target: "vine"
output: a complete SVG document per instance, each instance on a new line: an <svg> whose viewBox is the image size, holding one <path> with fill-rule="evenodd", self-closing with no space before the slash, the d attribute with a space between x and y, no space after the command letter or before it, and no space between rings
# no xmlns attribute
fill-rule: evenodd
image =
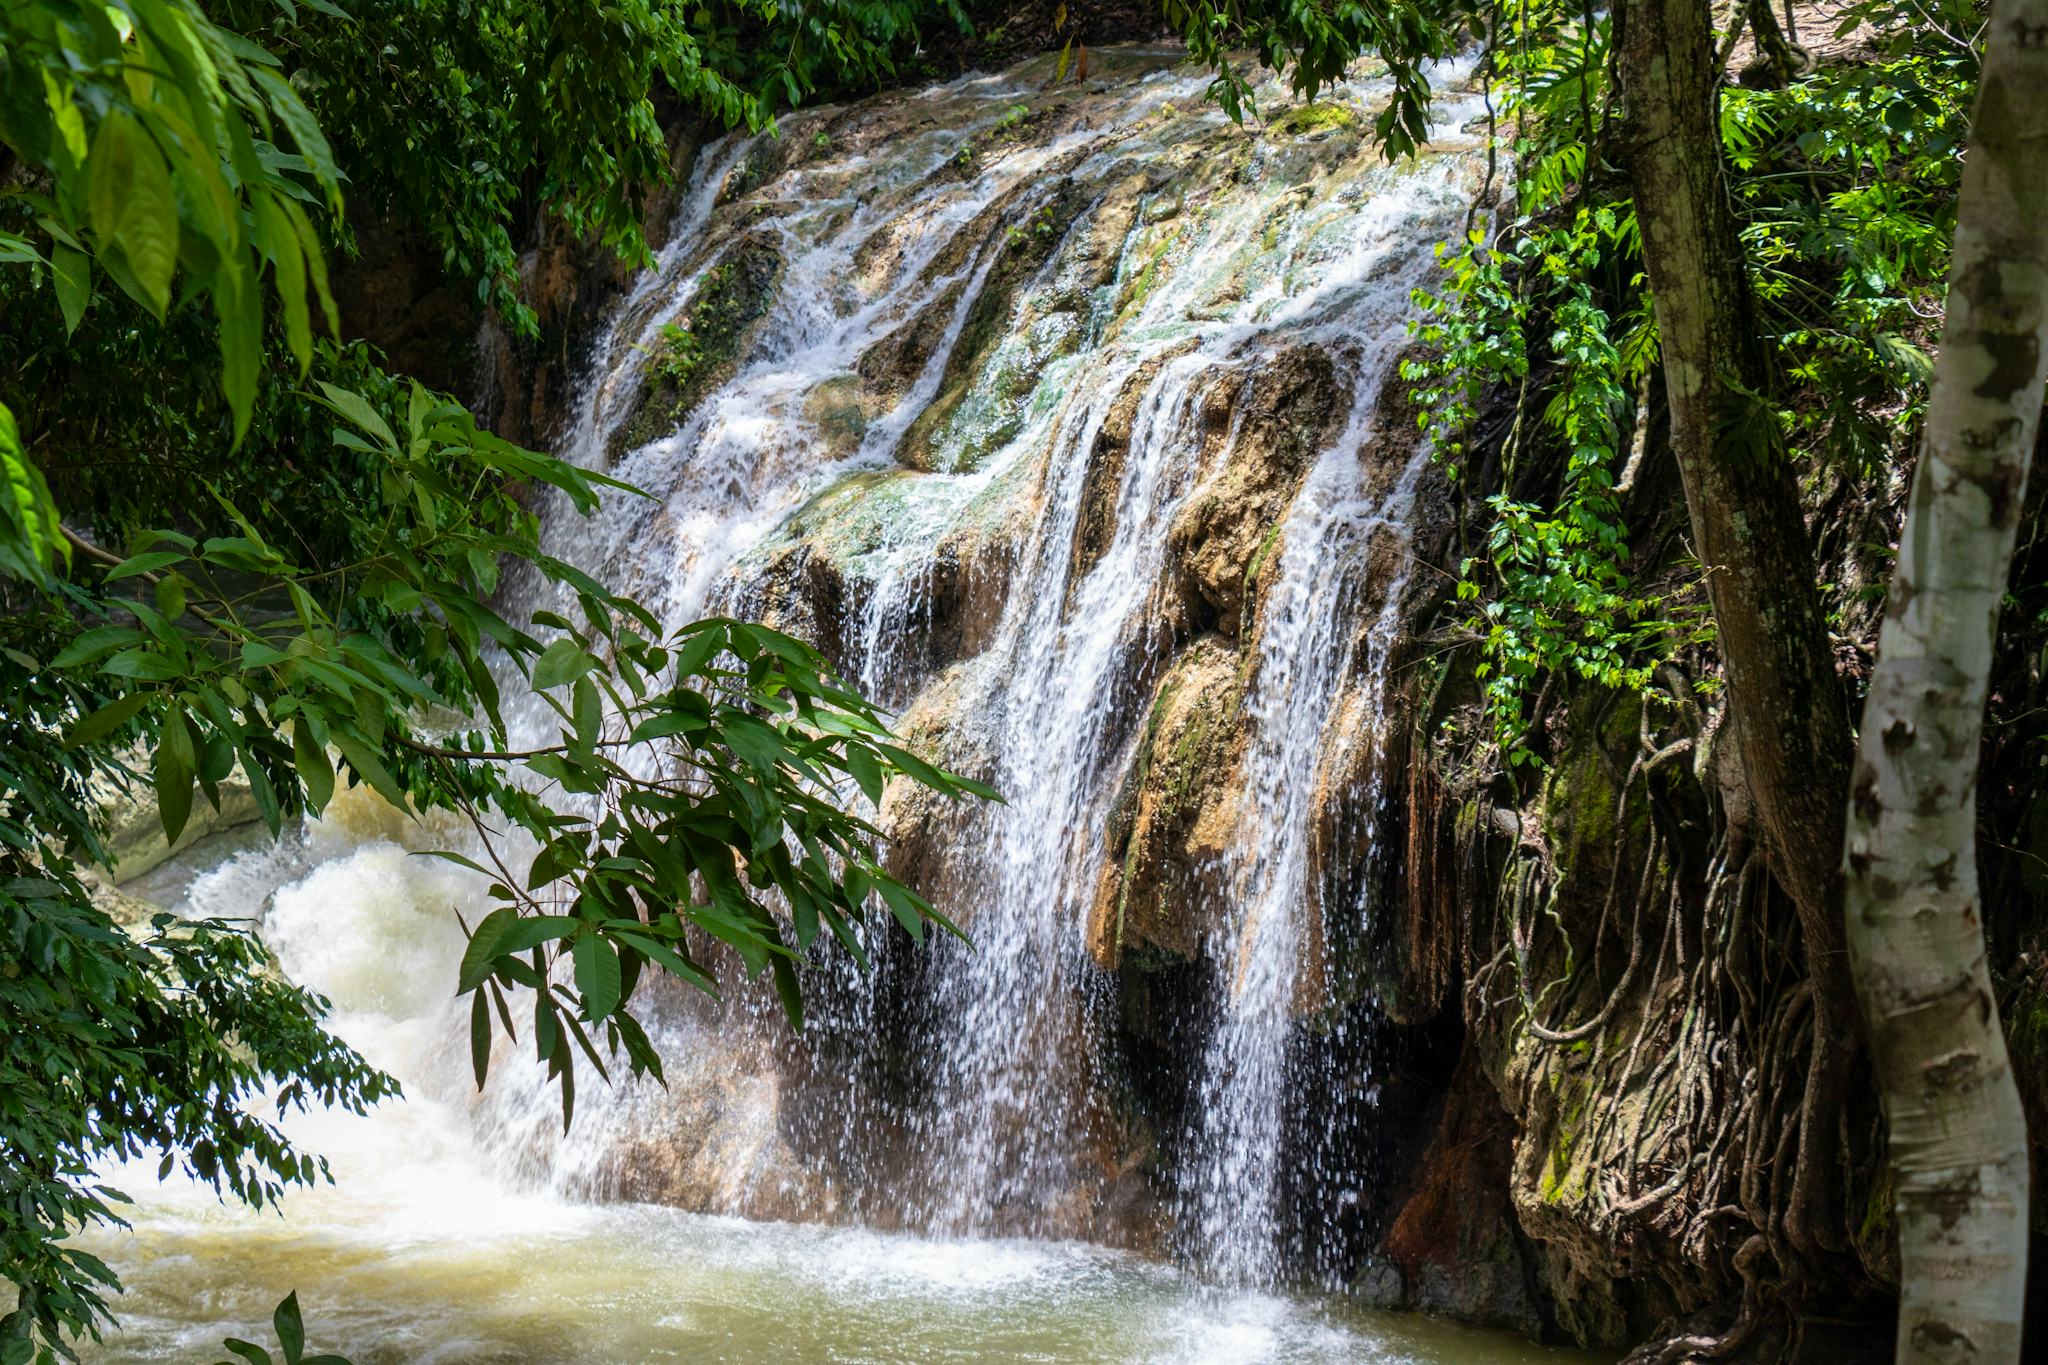
<svg viewBox="0 0 2048 1365"><path fill-rule="evenodd" d="M1515 419L1501 454L1498 490L1484 499L1490 519L1482 552L1461 559L1456 596L1472 608L1463 624L1481 643L1476 670L1497 745L1512 765L1541 761L1528 743L1531 686L1546 673L1565 672L1611 687L1642 691L1671 652L1678 633L1661 598L1638 594L1626 569L1630 551L1618 490L1632 395L1655 353L1640 314L1622 336L1589 282L1628 225L1609 207L1583 214L1572 228L1522 234L1490 249L1476 232L1458 250L1441 253L1450 280L1442 295L1417 290L1415 301L1424 312L1413 328L1428 354L1404 363L1434 456L1456 479L1465 463L1472 431L1487 392L1512 388L1518 393ZM1516 494L1522 464L1539 439L1563 452L1556 496L1547 502ZM1526 333L1539 309L1549 317L1544 353L1557 372L1531 432L1531 349Z"/></svg>

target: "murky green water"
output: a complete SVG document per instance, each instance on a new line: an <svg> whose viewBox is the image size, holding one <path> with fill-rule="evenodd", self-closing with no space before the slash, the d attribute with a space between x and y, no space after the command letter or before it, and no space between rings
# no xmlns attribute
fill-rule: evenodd
<svg viewBox="0 0 2048 1365"><path fill-rule="evenodd" d="M283 1216L227 1206L180 1176L160 1185L148 1160L106 1174L137 1201L133 1232L97 1232L86 1243L123 1275L122 1332L82 1354L94 1365L164 1362L212 1365L229 1334L270 1343L269 1313L286 1292L299 1292L314 1349L346 1353L358 1365L628 1365L665 1361L757 1363L1128 1362L1470 1365L1566 1365L1586 1358L1414 1317L1364 1313L1342 1304L1205 1288L1170 1268L1084 1244L954 1240L699 1215L659 1206L574 1203L495 1167L466 1074L440 1079L427 1063L454 1025L435 1009L410 1017L423 926L441 932L402 881L446 866L372 844L352 862L332 859L328 843L359 840L363 831L324 826L301 854L219 840L140 884L163 901L184 907L199 862L197 905L263 903L264 889L309 864L331 870L288 886L265 918L289 965L338 998L341 1031L375 1060L400 1072L412 1097L359 1117L337 1112L294 1116L285 1126L301 1148L330 1158L336 1183L287 1195ZM392 920L381 931L353 905Z"/></svg>
<svg viewBox="0 0 2048 1365"><path fill-rule="evenodd" d="M591 1208L504 1197L457 1179L394 1203L389 1188L352 1202L344 1186L297 1202L291 1218L252 1217L180 1198L144 1212L133 1236L99 1239L130 1281L121 1336L86 1356L91 1362L216 1361L224 1334L268 1340L268 1310L290 1287L299 1289L316 1349L345 1349L359 1365L405 1362L1188 1362L1422 1362L1562 1364L1577 1357L1418 1318L1367 1314L1285 1298L1201 1289L1166 1268L1083 1245L963 1242L698 1216L647 1206Z"/></svg>

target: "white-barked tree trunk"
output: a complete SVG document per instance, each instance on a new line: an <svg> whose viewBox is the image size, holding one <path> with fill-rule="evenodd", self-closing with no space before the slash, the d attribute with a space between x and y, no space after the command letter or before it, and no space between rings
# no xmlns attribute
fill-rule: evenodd
<svg viewBox="0 0 2048 1365"><path fill-rule="evenodd" d="M1996 631L2048 375L2048 0L1995 0L1964 175L1944 337L1852 777L1846 853L1847 945L1887 1116L1895 1178L1902 1284L1897 1361L2008 1365L2019 1360L2029 1227L2026 1128L1990 982L1974 840L1981 731Z"/></svg>

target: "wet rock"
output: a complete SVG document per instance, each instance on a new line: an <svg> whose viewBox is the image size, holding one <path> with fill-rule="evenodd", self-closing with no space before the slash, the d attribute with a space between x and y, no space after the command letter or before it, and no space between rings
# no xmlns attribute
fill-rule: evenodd
<svg viewBox="0 0 2048 1365"><path fill-rule="evenodd" d="M1188 348L1183 346L1150 358L1132 373L1096 432L1078 506L1068 579L1070 594L1106 551L1116 535L1118 503L1123 487L1125 467L1137 411L1165 365Z"/></svg>
<svg viewBox="0 0 2048 1365"><path fill-rule="evenodd" d="M149 928L151 919L162 911L162 907L154 902L127 892L106 877L102 872L89 869L82 873L80 878L93 905L111 918L115 924L132 933L145 933Z"/></svg>
<svg viewBox="0 0 2048 1365"><path fill-rule="evenodd" d="M1226 641L1212 635L1192 642L1159 684L1131 772L1116 807L1086 933L1090 954L1105 968L1116 969L1126 952L1145 947L1188 959L1197 954L1219 904L1224 865L1236 831L1244 732L1239 655Z"/></svg>
<svg viewBox="0 0 2048 1365"><path fill-rule="evenodd" d="M825 380L811 390L803 405L802 418L817 438L821 459L835 462L846 458L858 450L867 429L870 416L859 377L848 375Z"/></svg>
<svg viewBox="0 0 2048 1365"><path fill-rule="evenodd" d="M1098 288L1115 282L1129 236L1138 221L1143 198L1156 184L1153 174L1141 171L1127 174L1103 190L1084 223L1074 250L1074 259L1088 268L1088 283Z"/></svg>
<svg viewBox="0 0 2048 1365"><path fill-rule="evenodd" d="M1018 538L1035 505L1036 487L1020 477L999 479L957 510L941 502L936 513L920 501L930 488L922 475L892 469L855 471L836 482L791 517L749 565L742 610L811 641L844 671L866 670L868 651L884 652L897 693L882 699L900 705L929 677L985 649L1006 609ZM929 545L901 564L896 557L906 526L916 527L914 544Z"/></svg>
<svg viewBox="0 0 2048 1365"><path fill-rule="evenodd" d="M678 428L701 399L731 377L773 301L785 267L781 250L772 237L758 231L742 239L725 258L699 278L696 294L683 314L663 330L647 358L643 380L630 416L619 424L608 447L612 459Z"/></svg>
<svg viewBox="0 0 2048 1365"><path fill-rule="evenodd" d="M635 1114L640 1121L609 1150L597 1192L616 1200L659 1203L692 1211L771 1220L832 1221L839 1212L839 1195L824 1174L794 1153L778 1131L779 1081L774 1073L736 1067L723 1057L717 1065L672 1066L660 1110Z"/></svg>
<svg viewBox="0 0 2048 1365"><path fill-rule="evenodd" d="M1249 582L1271 551L1286 510L1313 460L1335 437L1349 397L1327 352L1304 344L1284 350L1245 376L1222 379L1204 397L1203 418L1212 452L1207 475L1189 497L1169 532L1169 549L1184 597L1195 606L1197 619L1232 637L1240 632Z"/></svg>
<svg viewBox="0 0 2048 1365"><path fill-rule="evenodd" d="M971 927L978 870L972 831L982 814L978 803L956 799L900 778L886 789L876 820L886 839L884 866L963 927ZM946 671L924 688L911 708L900 717L894 729L912 750L939 766L971 776L988 777L995 765L990 740L966 709L975 694L972 665L959 665Z"/></svg>
<svg viewBox="0 0 2048 1365"><path fill-rule="evenodd" d="M864 409L871 416L880 416L895 410L944 344L967 287L967 281L955 281L903 323L864 351L855 365Z"/></svg>
<svg viewBox="0 0 2048 1365"><path fill-rule="evenodd" d="M812 542L800 541L781 546L764 557L755 571L740 607L747 617L810 642L843 672L848 666L844 629L847 606L845 579L831 558Z"/></svg>

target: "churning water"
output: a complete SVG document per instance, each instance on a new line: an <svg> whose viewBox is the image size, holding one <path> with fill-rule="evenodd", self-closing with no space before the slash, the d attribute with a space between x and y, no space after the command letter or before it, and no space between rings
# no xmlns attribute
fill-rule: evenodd
<svg viewBox="0 0 2048 1365"><path fill-rule="evenodd" d="M874 977L832 960L812 966L813 1027L796 1040L743 988L722 1008L657 989L635 1004L668 1061L669 1084L586 1085L566 1137L555 1095L507 1044L478 1096L450 983L481 889L466 871L412 853L465 842L463 830L404 824L359 794L288 840L152 886L166 902L262 920L288 972L336 999L340 1032L405 1082L408 1099L365 1121L315 1115L298 1130L336 1163L336 1189L292 1196L284 1220L230 1214L191 1194L148 1190L139 1233L113 1247L133 1283L127 1339L104 1359L188 1359L297 1283L315 1320L368 1360L1516 1360L1523 1348L1488 1338L1359 1319L1274 1294L1282 1283L1330 1272L1298 1225L1335 1222L1335 1201L1373 1176L1312 1139L1281 1143L1316 1105L1371 1109L1371 1076L1335 1065L1368 988L1338 987L1330 943L1370 938L1382 719L1424 454L1380 416L1415 288L1477 191L1477 159L1452 137L1410 165L1380 165L1339 114L1260 134L1230 127L1204 100L1205 79L1143 52L1097 54L1089 89L1052 88L1046 64L786 120L778 139L728 139L698 156L664 250L598 335L569 451L650 491L585 521L553 509L549 545L680 622L713 610L764 617L818 640L938 758L1003 790L999 808L884 808L881 818L973 941L911 952L873 929ZM1176 1103L1132 1098L1121 900L1107 930L1098 892L1168 678L1194 640L1234 662L1232 756L1207 793L1226 828L1179 891L1194 990L1157 997L1186 1014ZM700 393L656 363L684 323L702 345ZM1215 523L1220 498L1266 509L1237 558ZM1310 354L1320 387L1262 388Z"/></svg>

